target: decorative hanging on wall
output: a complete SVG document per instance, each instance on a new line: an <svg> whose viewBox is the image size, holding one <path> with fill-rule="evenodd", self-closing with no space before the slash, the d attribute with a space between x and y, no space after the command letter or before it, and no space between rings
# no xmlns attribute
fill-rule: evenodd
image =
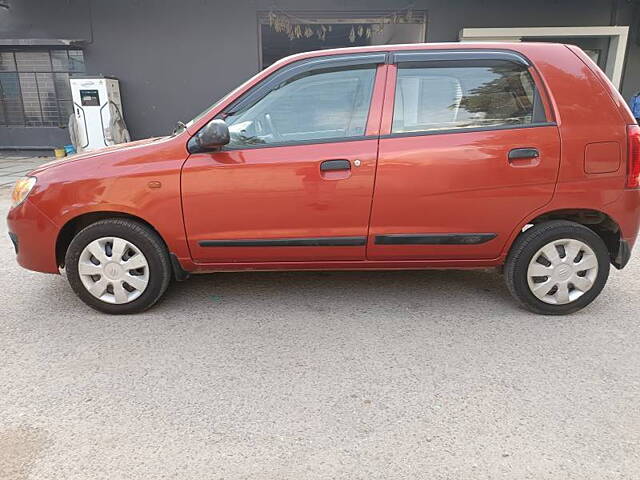
<svg viewBox="0 0 640 480"><path fill-rule="evenodd" d="M322 23L313 20L309 18L301 18L273 8L267 14L270 27L276 32L286 34L290 41L302 38L309 38L315 35L319 40L325 41L327 32L332 32L332 26L328 22ZM356 23L352 24L349 34L349 41L354 44L357 38L365 38L369 39L375 33L382 33L385 24L413 23L414 19L412 7L406 7L406 8L396 11L381 17L377 17L375 23ZM342 25L349 22L341 21Z"/></svg>

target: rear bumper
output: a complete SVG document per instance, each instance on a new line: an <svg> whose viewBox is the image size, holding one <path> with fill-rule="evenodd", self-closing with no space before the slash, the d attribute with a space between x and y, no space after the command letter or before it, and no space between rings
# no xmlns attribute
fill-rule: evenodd
<svg viewBox="0 0 640 480"><path fill-rule="evenodd" d="M27 199L24 203L10 210L7 219L9 234L16 250L18 264L27 269L47 273L59 273L56 257L56 242L59 229L55 224Z"/></svg>
<svg viewBox="0 0 640 480"><path fill-rule="evenodd" d="M617 254L612 260L612 264L619 269L624 268L628 262L631 256L631 252L637 239L640 228L640 190L635 189L633 190L624 190L621 196L614 202L608 205L605 211L609 216L615 220L620 229L620 241Z"/></svg>

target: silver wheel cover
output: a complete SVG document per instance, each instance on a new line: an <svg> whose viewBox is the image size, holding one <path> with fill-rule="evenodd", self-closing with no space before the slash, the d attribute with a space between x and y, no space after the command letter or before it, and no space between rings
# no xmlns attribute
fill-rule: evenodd
<svg viewBox="0 0 640 480"><path fill-rule="evenodd" d="M103 237L89 243L81 252L78 262L78 272L83 285L91 295L104 302L114 304L126 304L136 299L146 290L149 280L149 268L147 260L138 247L128 241L118 237Z"/></svg>
<svg viewBox="0 0 640 480"><path fill-rule="evenodd" d="M594 251L584 242L574 239L561 239L552 241L537 251L533 256L528 266L527 277L528 285L532 293L543 302L550 304L567 304L576 300L593 287L598 273L598 262Z"/></svg>

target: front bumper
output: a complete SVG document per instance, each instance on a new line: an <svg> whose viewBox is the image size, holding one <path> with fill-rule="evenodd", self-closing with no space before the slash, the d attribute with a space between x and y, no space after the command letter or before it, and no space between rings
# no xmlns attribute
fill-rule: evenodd
<svg viewBox="0 0 640 480"><path fill-rule="evenodd" d="M15 251L16 254L18 254L19 250L19 245L18 238L16 234L12 232L10 232L8 233L11 241L12 241Z"/></svg>
<svg viewBox="0 0 640 480"><path fill-rule="evenodd" d="M56 257L56 242L59 229L55 224L27 199L21 204L10 210L7 219L9 234L16 250L18 264L27 269L47 273L59 273Z"/></svg>

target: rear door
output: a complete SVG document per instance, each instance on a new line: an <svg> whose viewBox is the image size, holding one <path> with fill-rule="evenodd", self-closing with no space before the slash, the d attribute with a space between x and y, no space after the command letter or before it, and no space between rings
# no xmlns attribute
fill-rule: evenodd
<svg viewBox="0 0 640 480"><path fill-rule="evenodd" d="M379 127L386 70L385 53L376 54L324 57L296 63L277 72L228 107L223 115L231 133L231 142L220 151L193 154L187 159L182 172L183 211L190 251L195 262L248 262L364 260L377 156Z"/></svg>
<svg viewBox="0 0 640 480"><path fill-rule="evenodd" d="M498 257L512 229L528 214L551 200L558 172L560 155L560 139L557 125L552 120L536 73L526 59L512 52L478 50L464 51L396 53L387 77L387 92L384 109L367 257L371 259L487 259Z"/></svg>

